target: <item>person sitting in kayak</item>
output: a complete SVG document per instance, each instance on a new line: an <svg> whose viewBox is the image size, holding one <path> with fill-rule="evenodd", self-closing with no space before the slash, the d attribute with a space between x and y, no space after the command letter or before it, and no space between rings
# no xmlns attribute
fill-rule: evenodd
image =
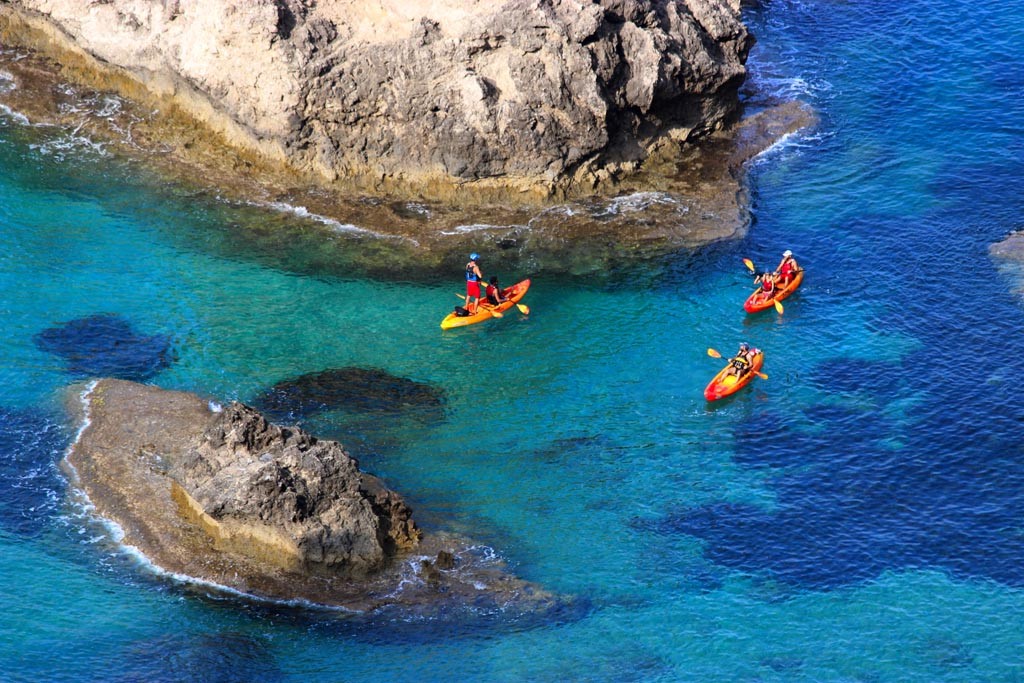
<svg viewBox="0 0 1024 683"><path fill-rule="evenodd" d="M735 376L738 380L752 368L753 360L760 351L745 342L740 344L739 350L735 356L730 359L729 364L729 375Z"/></svg>
<svg viewBox="0 0 1024 683"><path fill-rule="evenodd" d="M503 295L498 284L498 279L496 276L492 276L488 285L485 291L485 296L488 303L493 306L497 306L509 299Z"/></svg>
<svg viewBox="0 0 1024 683"><path fill-rule="evenodd" d="M775 297L776 291L776 280L774 275L768 272L764 272L755 278L754 283L760 283L761 287L760 296L762 300L767 301Z"/></svg>
<svg viewBox="0 0 1024 683"><path fill-rule="evenodd" d="M799 266L794 258L792 250L785 250L781 261L775 272L780 282L784 287L789 285L799 270Z"/></svg>
<svg viewBox="0 0 1024 683"><path fill-rule="evenodd" d="M480 289L480 283L484 277L477 262L480 258L477 253L471 253L469 262L465 265L466 289L466 304L465 308L472 313L476 312L481 294Z"/></svg>

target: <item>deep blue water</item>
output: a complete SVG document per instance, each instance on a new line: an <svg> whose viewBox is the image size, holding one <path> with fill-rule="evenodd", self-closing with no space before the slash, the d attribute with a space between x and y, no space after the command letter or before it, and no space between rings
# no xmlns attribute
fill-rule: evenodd
<svg viewBox="0 0 1024 683"><path fill-rule="evenodd" d="M527 301L534 312L450 333L437 329L459 282L383 283L359 274L360 253L390 246L166 185L62 131L32 126L0 111L0 358L0 670L9 681L343 681L374 677L391 681L1012 681L1024 678L1024 405L1019 397L1024 308L1015 287L988 257L987 247L1020 226L1024 206L1024 6L990 0L975 2L858 2L766 2L746 16L759 41L751 60L754 90L803 99L818 111L820 124L760 157L751 170L755 218L748 238L596 278L555 278L538 262ZM494 549L519 575L580 599L581 609L518 621L492 613L421 622L393 613L363 618L251 602L162 576L117 545L77 498L67 496L59 463L75 432L62 416L67 385L109 373L224 400L264 401L291 379L350 377L352 367L380 370L389 390L427 408L409 413L321 406L296 417L320 435L340 437L362 464L408 497L424 527L458 529ZM744 316L741 304L751 286L742 258L771 266L788 247L809 271L804 285L777 313ZM765 349L768 378L710 407L700 392L719 367L705 349L730 352L744 339Z"/></svg>

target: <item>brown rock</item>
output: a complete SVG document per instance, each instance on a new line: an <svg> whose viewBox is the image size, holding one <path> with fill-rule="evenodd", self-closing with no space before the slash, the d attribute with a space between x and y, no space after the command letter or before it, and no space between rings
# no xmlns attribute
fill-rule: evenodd
<svg viewBox="0 0 1024 683"><path fill-rule="evenodd" d="M100 516L115 521L124 532L123 542L138 549L162 570L199 579L264 598L307 601L365 611L393 605L418 615L496 609L514 614L540 614L563 609L567 601L507 573L494 556L481 556L474 541L439 531L423 537L401 497L359 467L337 442L318 440L300 430L273 425L249 407L235 403L219 411L194 395L119 380L103 379L82 394L69 411L86 423L67 457L72 483L86 494Z"/></svg>
<svg viewBox="0 0 1024 683"><path fill-rule="evenodd" d="M420 535L403 500L374 478L359 471L357 464L337 442L317 440L299 429L286 429L269 423L252 408L234 402L225 408L182 458L174 461L168 472L180 488L180 494L220 548L274 560L288 568L300 568L310 565L366 572L380 567L395 550L415 547Z"/></svg>
<svg viewBox="0 0 1024 683"><path fill-rule="evenodd" d="M12 0L0 7L7 16L8 34L18 37L17 22L32 26L50 42L90 63L87 69L115 74L140 84L154 97L191 114L237 146L328 178L375 178L427 186L434 182L495 182L503 186L555 188L573 183L579 169L626 171L647 156L650 145L671 132L682 138L720 128L738 114L737 91L745 76L744 62L753 40L740 21L738 2L730 0L510 0L500 3L458 0L365 3L358 0L279 0L168 2L161 0L109 0L84 4L78 0Z"/></svg>
<svg viewBox="0 0 1024 683"><path fill-rule="evenodd" d="M455 559L451 552L441 551L438 554L434 564L439 570L450 570L455 568Z"/></svg>

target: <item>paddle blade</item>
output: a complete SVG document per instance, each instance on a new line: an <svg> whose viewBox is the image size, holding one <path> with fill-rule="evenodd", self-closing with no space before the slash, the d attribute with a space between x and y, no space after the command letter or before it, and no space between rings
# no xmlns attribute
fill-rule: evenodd
<svg viewBox="0 0 1024 683"><path fill-rule="evenodd" d="M504 314L499 312L496 310L491 310L491 315L496 318L501 318L505 315Z"/></svg>
<svg viewBox="0 0 1024 683"><path fill-rule="evenodd" d="M768 375L760 372L756 372L755 374L760 378L764 380L768 380Z"/></svg>
<svg viewBox="0 0 1024 683"><path fill-rule="evenodd" d="M529 315L530 311L529 307L523 304L518 304L517 302L517 307L519 311L525 315Z"/></svg>
<svg viewBox="0 0 1024 683"><path fill-rule="evenodd" d="M466 296L462 294L457 294L456 292L454 295L458 298L464 301L466 300Z"/></svg>
<svg viewBox="0 0 1024 683"><path fill-rule="evenodd" d="M714 358L720 358L722 357L720 353L716 350L712 348L708 348L707 353L710 356Z"/></svg>
<svg viewBox="0 0 1024 683"><path fill-rule="evenodd" d="M753 262L748 258L744 258L743 261L744 264L752 273L755 272L755 268Z"/></svg>
<svg viewBox="0 0 1024 683"><path fill-rule="evenodd" d="M784 314L784 309L781 303L777 300L774 303L775 310L780 314Z"/></svg>

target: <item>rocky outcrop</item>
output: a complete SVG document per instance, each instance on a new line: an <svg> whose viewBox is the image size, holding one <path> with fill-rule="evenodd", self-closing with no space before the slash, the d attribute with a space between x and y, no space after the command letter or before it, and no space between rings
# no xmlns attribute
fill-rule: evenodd
<svg viewBox="0 0 1024 683"><path fill-rule="evenodd" d="M263 598L306 601L368 612L389 607L427 616L484 611L539 615L564 609L566 601L509 574L491 553L480 553L481 544L443 531L424 535L417 527L404 500L375 477L363 472L338 442L319 440L301 430L270 424L252 408L234 402L221 410L196 396L121 380L103 379L81 393L82 403L71 401L86 423L66 459L74 487L84 492L100 517L115 521L124 532L123 543L135 547L160 568L175 575L192 577Z"/></svg>
<svg viewBox="0 0 1024 683"><path fill-rule="evenodd" d="M379 184L476 183L532 189L586 185L635 168L655 146L668 139L680 141L721 127L737 114L737 91L745 76L744 62L753 39L739 20L739 0L511 0L500 3L458 0L363 3L356 0L109 0L86 3L76 0L13 0L6 6L8 36L18 34L14 17L90 63L90 69L123 75L218 131L233 144L330 179L368 179Z"/></svg>
<svg viewBox="0 0 1024 683"><path fill-rule="evenodd" d="M363 572L380 568L397 550L414 548L421 536L403 499L374 478L359 471L356 461L335 441L320 441L298 429L287 429L269 423L253 409L234 401L220 412L196 443L168 468L173 494L190 517L199 522L220 549L252 555L296 570L312 566Z"/></svg>

